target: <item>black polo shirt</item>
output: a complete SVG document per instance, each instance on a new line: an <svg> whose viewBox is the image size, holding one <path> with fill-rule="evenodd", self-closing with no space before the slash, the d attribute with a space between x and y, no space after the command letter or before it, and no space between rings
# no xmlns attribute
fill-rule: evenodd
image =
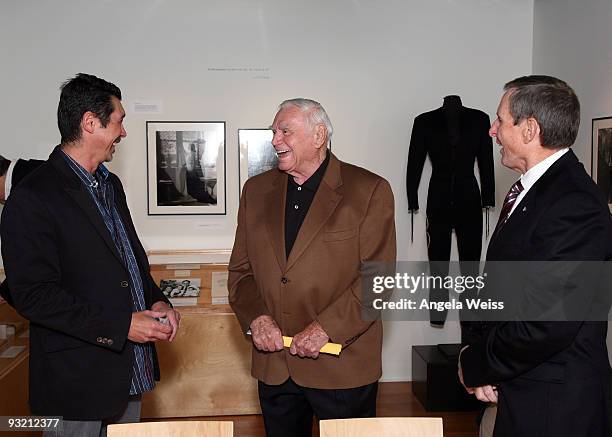
<svg viewBox="0 0 612 437"><path fill-rule="evenodd" d="M288 258L300 229L322 180L329 162L330 155L328 150L325 159L312 176L305 181L302 185L298 185L294 180L292 176L288 177L286 197L285 220L285 241L286 257Z"/></svg>

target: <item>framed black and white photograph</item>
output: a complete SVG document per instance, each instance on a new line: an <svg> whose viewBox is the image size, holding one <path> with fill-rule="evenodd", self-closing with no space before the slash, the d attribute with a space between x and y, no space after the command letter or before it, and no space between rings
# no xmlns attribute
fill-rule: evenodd
<svg viewBox="0 0 612 437"><path fill-rule="evenodd" d="M159 286L164 295L169 298L169 299L174 306L178 306L197 305L197 302L200 295L201 285L201 278L174 278L172 279L161 279Z"/></svg>
<svg viewBox="0 0 612 437"><path fill-rule="evenodd" d="M246 179L269 170L277 166L278 160L275 150L271 143L273 135L271 129L239 129L238 134L240 163L239 167L240 187L241 192Z"/></svg>
<svg viewBox="0 0 612 437"><path fill-rule="evenodd" d="M592 127L591 176L597 184L603 191L606 197L609 208L612 212L612 117L593 118Z"/></svg>
<svg viewBox="0 0 612 437"><path fill-rule="evenodd" d="M226 215L225 146L225 122L186 122L164 121L147 121L148 204L148 215Z"/></svg>

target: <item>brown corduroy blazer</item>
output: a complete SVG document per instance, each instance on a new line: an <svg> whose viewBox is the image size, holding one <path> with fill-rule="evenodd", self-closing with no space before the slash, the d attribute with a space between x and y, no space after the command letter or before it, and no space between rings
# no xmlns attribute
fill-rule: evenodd
<svg viewBox="0 0 612 437"><path fill-rule="evenodd" d="M379 176L359 167L341 162L332 154L325 174L304 221L288 259L285 254L284 223L287 175L275 169L251 178L246 183L241 197L236 235L229 266L229 300L243 329L247 331L252 320L263 314L271 315L279 326L283 335L294 336L314 320L318 321L334 343L342 343L343 349L339 357L323 354L316 359L294 357L286 350L272 353L260 352L253 347L252 376L267 384L274 385L283 383L290 377L301 386L326 389L359 387L378 380L381 375L382 322L363 320L360 266L366 261L382 261L395 264L396 248L393 193L388 182Z"/></svg>

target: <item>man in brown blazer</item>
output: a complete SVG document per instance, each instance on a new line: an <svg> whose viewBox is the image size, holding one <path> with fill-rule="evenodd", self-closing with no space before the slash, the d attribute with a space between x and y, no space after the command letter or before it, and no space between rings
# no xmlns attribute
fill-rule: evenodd
<svg viewBox="0 0 612 437"><path fill-rule="evenodd" d="M253 342L252 375L259 380L259 397L268 437L311 436L313 412L320 419L375 416L377 382L381 375L382 322L363 319L361 272L363 263L378 261L395 264L396 252L393 193L387 180L364 169L342 162L327 150L332 133L331 123L320 103L305 99L292 99L282 103L271 127L274 134L272 143L279 158L278 168L253 177L247 181L242 192L235 241L229 267L230 302L244 331L251 333ZM319 350L327 342L342 344L341 356L319 355ZM284 349L282 336L294 336L290 349Z"/></svg>

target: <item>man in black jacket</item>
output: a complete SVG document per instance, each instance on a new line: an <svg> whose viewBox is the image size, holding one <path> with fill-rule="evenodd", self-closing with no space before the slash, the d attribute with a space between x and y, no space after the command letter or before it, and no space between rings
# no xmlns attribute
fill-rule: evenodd
<svg viewBox="0 0 612 437"><path fill-rule="evenodd" d="M465 386L481 400L498 404L494 437L511 437L610 437L611 373L606 344L609 284L598 284L597 276L584 275L576 279L570 275L572 265L604 265L604 273L610 273L609 261L612 257L612 219L602 194L570 148L576 139L580 118L578 97L564 81L547 76L527 76L510 81L506 86L490 133L501 147L501 164L522 174L506 196L498 224L492 236L487 253L487 266L494 266L497 286L484 290L483 300L505 288L517 309L503 319L512 321L483 323L479 340L475 335L460 355L460 376ZM552 311L573 295L577 295L576 305L564 305L577 314L568 313L564 322ZM601 318L588 317L595 308L605 313ZM597 285L608 287L598 296ZM534 272L524 275L525 264Z"/></svg>
<svg viewBox="0 0 612 437"><path fill-rule="evenodd" d="M105 432L106 424L139 420L141 393L152 389L160 374L153 342L172 340L176 334L180 316L170 305L150 276L147 258L132 222L121 181L102 164L111 160L116 146L126 133L122 123L125 113L121 104L121 92L115 85L91 75L81 74L63 84L58 109L58 121L62 142L51 154L48 161L13 191L4 208L1 225L2 253L9 287L14 306L30 323L30 405L33 415L64 416L64 426L60 436L97 436Z"/></svg>

